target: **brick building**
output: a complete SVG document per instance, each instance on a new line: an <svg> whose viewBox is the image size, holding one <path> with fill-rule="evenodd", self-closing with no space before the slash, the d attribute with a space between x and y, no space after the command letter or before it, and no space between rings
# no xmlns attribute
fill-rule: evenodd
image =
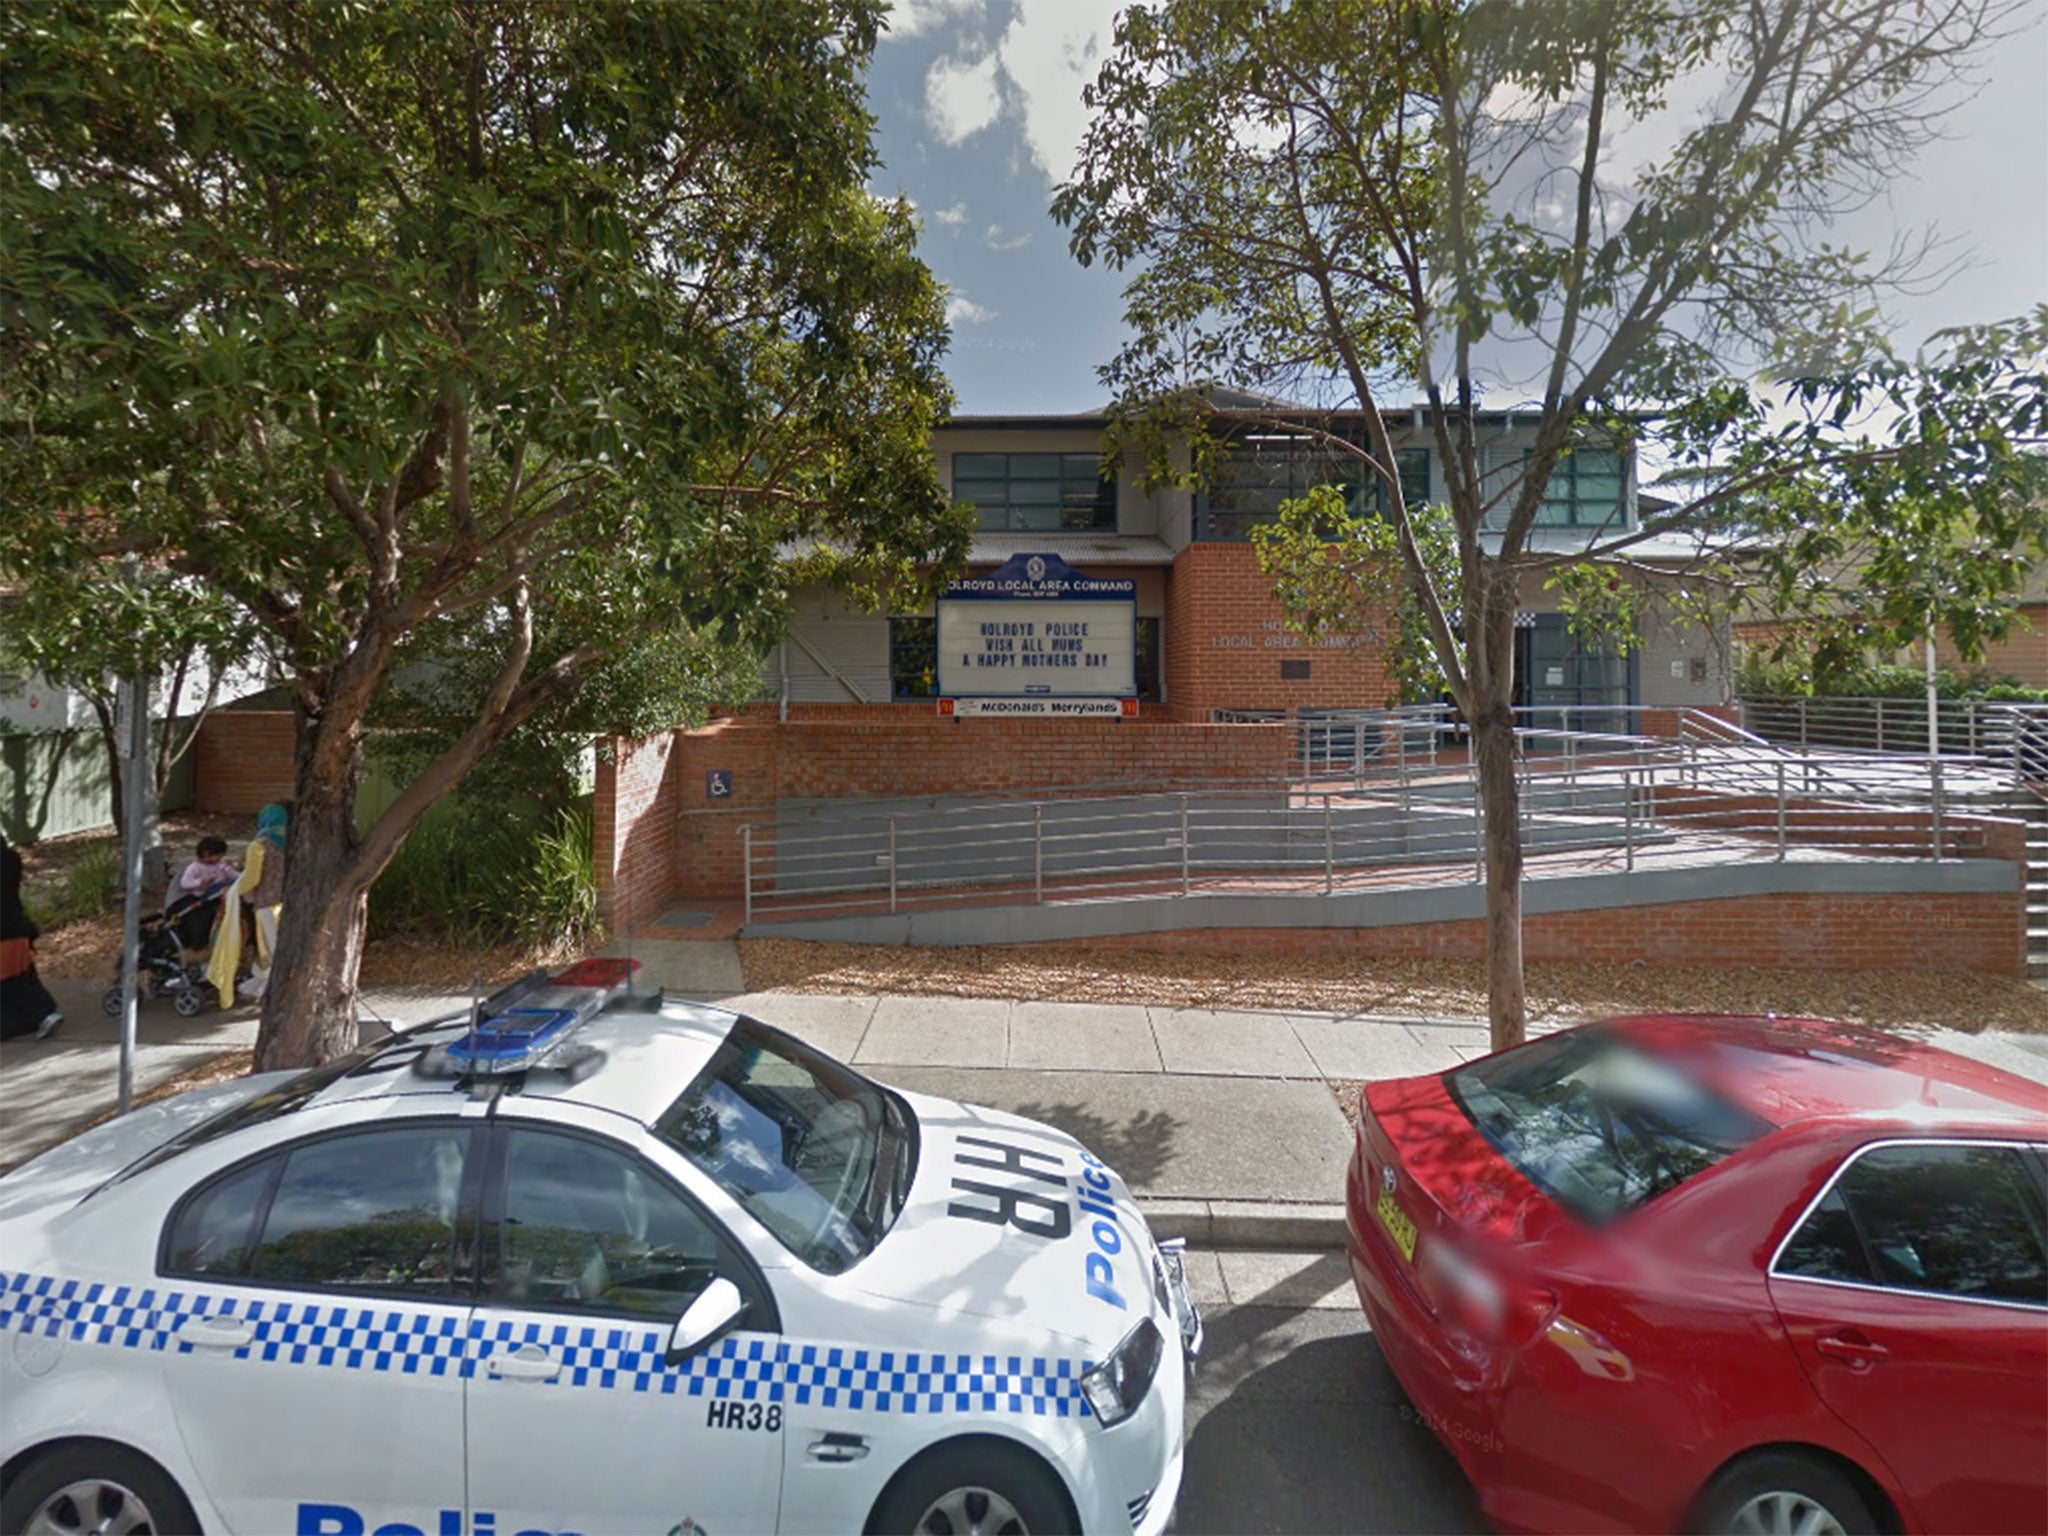
<svg viewBox="0 0 2048 1536"><path fill-rule="evenodd" d="M1273 785L1299 775L1305 739L1345 739L1341 714L1395 703L1381 635L1293 636L1249 536L1309 487L1338 483L1355 511L1370 508L1378 486L1310 436L1267 428L1240 430L1204 489L1150 485L1134 452L1103 473L1105 413L1075 415L957 417L933 435L938 475L954 498L976 507L980 525L964 576L939 603L916 612L866 613L822 586L797 590L790 636L766 659L762 699L742 714L600 773L600 802L612 785L623 821L644 822L655 863L673 863L680 893L730 899L749 884L744 829L787 854L800 836L849 849L876 815L926 827L974 800ZM1725 639L1684 627L1651 602L1642 643L1628 656L1577 643L1540 578L1526 581L1518 630L1518 700L1537 722L1584 730L1674 734L1681 708L1725 705L1731 688ZM1084 643L1120 649L1126 677L1128 698L1067 700L1017 667L1014 693L984 715L1020 715L1037 692L1045 715L1099 705L1107 718L965 718L981 676L950 642L942 664L939 638L968 589L1023 581L1026 568L1117 594L1126 607ZM1567 550L1638 526L1637 476L1626 453L1579 448L1554 473L1530 545ZM1448 499L1427 421L1414 411L1389 418L1408 499ZM1503 413L1477 421L1485 472L1503 489L1517 482L1536 422ZM625 836L598 858L617 920L649 918L668 893L605 867L626 855ZM1006 634L1030 603L979 605L973 617ZM659 787L674 800L673 833L636 811ZM1637 570L1693 553L1649 541L1631 550ZM1224 410L1270 413L1277 402L1216 392L1211 400ZM1091 693L1087 669L1048 673ZM1327 431L1358 431L1343 415L1315 418Z"/></svg>
<svg viewBox="0 0 2048 1536"><path fill-rule="evenodd" d="M981 577L1019 556L1057 556L1084 576L1131 582L1135 601L1134 678L1139 717L1185 724L1382 707L1394 701L1378 638L1369 634L1303 638L1288 633L1270 581L1258 568L1249 533L1275 517L1280 502L1317 484L1340 483L1353 507L1369 505L1376 489L1356 469L1279 432L1244 432L1207 489L1149 488L1135 455L1100 475L1105 415L958 417L933 436L940 479L955 498L974 505L981 519L967 574ZM828 589L797 591L793 632L769 658L764 685L779 718L884 718L933 713L940 695L935 611L865 614ZM1728 646L1676 621L1653 601L1642 644L1627 656L1574 641L1553 598L1533 575L1524 585L1516 702L1540 710L1569 710L1597 729L1625 728L1620 706L1664 710L1724 704L1729 696ZM1539 511L1532 547L1563 549L1638 527L1634 467L1627 453L1582 448L1562 460ZM1447 498L1427 423L1412 411L1391 418L1405 490L1412 500ZM1534 420L1504 413L1480 421L1484 469L1503 485L1513 482L1533 436ZM1641 566L1685 558L1693 547L1650 541L1631 552Z"/></svg>

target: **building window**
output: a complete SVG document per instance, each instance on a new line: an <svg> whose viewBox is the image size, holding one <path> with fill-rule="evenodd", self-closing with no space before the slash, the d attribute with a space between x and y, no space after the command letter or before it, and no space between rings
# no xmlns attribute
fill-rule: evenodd
<svg viewBox="0 0 2048 1536"><path fill-rule="evenodd" d="M1559 453L1535 516L1537 526L1626 526L1628 520L1625 500L1626 466L1622 453L1609 449L1567 448Z"/></svg>
<svg viewBox="0 0 2048 1536"><path fill-rule="evenodd" d="M1116 523L1116 485L1114 477L1102 477L1098 455L1082 453L956 453L953 457L953 496L976 507L984 531L1068 531L1114 530Z"/></svg>
<svg viewBox="0 0 2048 1536"><path fill-rule="evenodd" d="M1396 449L1396 473L1401 487L1404 504L1412 509L1428 504L1431 498L1430 451L1426 448ZM1389 510L1389 500L1385 484L1375 476L1375 507L1384 516Z"/></svg>
<svg viewBox="0 0 2048 1536"><path fill-rule="evenodd" d="M1368 508L1384 516L1390 502L1384 482L1360 461L1299 437L1273 434L1242 439L1231 446L1201 499L1200 537L1207 540L1243 540L1257 527L1276 521L1282 502L1298 499L1316 486L1339 486L1348 515L1359 516ZM1396 468L1405 501L1412 506L1424 505L1430 498L1430 457L1428 448L1396 449Z"/></svg>
<svg viewBox="0 0 2048 1536"><path fill-rule="evenodd" d="M897 617L889 619L891 696L898 700L929 699L937 696L936 671L936 619L929 617Z"/></svg>
<svg viewBox="0 0 2048 1536"><path fill-rule="evenodd" d="M1143 702L1160 702L1163 697L1162 619L1156 616L1136 618L1135 649L1135 672L1137 696Z"/></svg>

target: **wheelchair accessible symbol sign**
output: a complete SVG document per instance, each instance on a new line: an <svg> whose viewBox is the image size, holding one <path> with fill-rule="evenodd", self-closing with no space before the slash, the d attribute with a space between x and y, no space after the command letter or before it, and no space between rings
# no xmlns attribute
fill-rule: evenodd
<svg viewBox="0 0 2048 1536"><path fill-rule="evenodd" d="M729 799L732 794L732 770L714 770L706 770L706 799L715 800Z"/></svg>

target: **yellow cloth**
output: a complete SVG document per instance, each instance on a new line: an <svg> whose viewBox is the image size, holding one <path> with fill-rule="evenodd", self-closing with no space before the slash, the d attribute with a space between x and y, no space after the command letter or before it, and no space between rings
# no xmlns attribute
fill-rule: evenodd
<svg viewBox="0 0 2048 1536"><path fill-rule="evenodd" d="M266 844L259 838L249 843L242 873L228 893L222 918L216 932L206 974L207 981L214 987L224 1006L233 1006L236 974L240 964L242 941L241 911L246 893L255 889L261 881ZM260 961L267 967L271 959L265 933L259 923L257 936Z"/></svg>

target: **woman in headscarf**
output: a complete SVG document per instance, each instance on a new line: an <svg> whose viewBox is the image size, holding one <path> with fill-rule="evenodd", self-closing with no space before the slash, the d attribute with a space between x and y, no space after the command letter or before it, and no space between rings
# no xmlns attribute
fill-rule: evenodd
<svg viewBox="0 0 2048 1536"><path fill-rule="evenodd" d="M37 976L32 946L40 931L28 916L21 898L24 870L20 853L0 838L0 1039L33 1034L39 1039L49 1036L64 1020L54 998Z"/></svg>
<svg viewBox="0 0 2048 1536"><path fill-rule="evenodd" d="M256 837L248 844L241 876L232 890L228 913L222 918L206 975L224 1004L233 994L250 1001L262 998L275 949L285 878L285 850L289 817L286 805L274 803L264 806L257 817ZM245 908L254 916L258 961L238 989L234 985L242 948L241 912Z"/></svg>

